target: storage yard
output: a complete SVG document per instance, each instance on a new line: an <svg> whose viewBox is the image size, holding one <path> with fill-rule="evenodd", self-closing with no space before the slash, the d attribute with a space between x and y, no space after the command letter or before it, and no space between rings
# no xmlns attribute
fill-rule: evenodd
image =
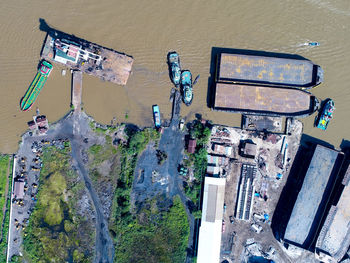
<svg viewBox="0 0 350 263"><path fill-rule="evenodd" d="M286 181L291 164L298 149L302 131L302 124L298 121L288 121L290 136L283 133L266 133L222 126L213 126L208 149L208 163L207 174L209 175L216 171L214 176L226 178L226 182L222 224L221 261L225 259L231 262L240 262L253 254L246 254L246 242L256 243L264 240L263 249L267 251L272 247L276 250L270 258L276 258L277 262L289 262L285 257L277 241L273 235L269 225L280 194ZM255 241L251 242L253 237Z"/></svg>

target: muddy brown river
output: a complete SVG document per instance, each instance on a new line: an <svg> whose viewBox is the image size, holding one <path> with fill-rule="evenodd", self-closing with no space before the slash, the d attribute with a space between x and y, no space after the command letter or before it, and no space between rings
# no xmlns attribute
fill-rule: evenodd
<svg viewBox="0 0 350 263"><path fill-rule="evenodd" d="M335 116L326 132L313 128L314 115L304 119L304 133L325 140L338 147L343 139L349 139L350 120L349 116L350 110L350 75L347 68L350 62L350 0L331 1L327 0L282 1L278 0L260 1L253 0L239 1L228 0L204 1L197 0L187 1L86 1L50 1L2 0L0 4L0 87L1 91L0 104L0 118L1 122L0 151L8 153L16 151L20 136L27 128L26 124L35 112L36 106L52 122L56 121L69 110L70 102L71 77L69 73L65 76L61 76L61 69L57 64L30 112L20 112L19 102L35 75L42 45L45 35L39 28L39 18L43 18L52 27L113 49L132 55L135 59L133 73L125 87L101 81L94 77L83 75L83 108L99 122L108 123L115 117L118 122L131 122L139 125L152 126L152 104L159 104L163 118L169 118L171 110L169 95L172 85L169 79L166 58L168 51L175 50L179 53L183 69L190 69L194 76L200 74L201 78L194 88L194 101L190 107L182 107L182 115L188 119L193 118L195 112L217 123L232 125L240 125L240 115L211 111L206 104L212 47L224 47L299 54L313 61L325 70L324 83L311 91L320 99L333 98L336 106ZM316 41L322 44L318 47L309 47L302 44L310 41Z"/></svg>

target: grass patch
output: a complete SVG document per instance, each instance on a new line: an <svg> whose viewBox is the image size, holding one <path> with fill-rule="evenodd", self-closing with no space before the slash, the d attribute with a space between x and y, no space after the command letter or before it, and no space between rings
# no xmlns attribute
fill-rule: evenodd
<svg viewBox="0 0 350 263"><path fill-rule="evenodd" d="M0 219L0 224L4 224L3 225L2 231L0 237L3 237L0 241L0 262L6 262L7 248L8 237L9 223L10 202L12 179L12 162L10 163L9 186L9 191L6 197L5 195L8 166L9 164L10 156L8 155L1 155L0 158L0 180L1 184L0 189L1 189L0 196L0 214L1 212ZM6 206L6 211L4 219L3 216L2 210L5 204Z"/></svg>
<svg viewBox="0 0 350 263"><path fill-rule="evenodd" d="M92 158L91 165L92 166L96 166L100 164L104 161L110 159L115 155L117 154L117 150L113 144L112 141L112 137L106 134L105 138L106 142L104 145L96 144L91 146L88 151L89 153L89 157Z"/></svg>
<svg viewBox="0 0 350 263"><path fill-rule="evenodd" d="M76 203L82 195L83 183L78 180L78 175L70 168L70 146L62 150L53 147L49 147L44 150L42 158L43 162L43 167L40 174L40 180L38 196L38 201L32 214L29 219L29 223L25 231L23 246L25 259L31 262L65 262L72 258L76 262L91 262L93 255L93 250L90 244L94 244L94 238L90 235L93 230L93 225L79 215L76 210L77 208Z"/></svg>
<svg viewBox="0 0 350 263"><path fill-rule="evenodd" d="M165 263L169 262L184 262L186 255L186 250L189 233L189 226L185 209L182 204L180 199L177 195L173 200L173 204L167 211L159 211L153 207L153 209L146 209L140 213L139 218L135 219L125 230L118 242L115 256L118 262L151 262L161 262Z"/></svg>
<svg viewBox="0 0 350 263"><path fill-rule="evenodd" d="M5 196L6 185L7 179L7 174L9 166L9 155L0 155L0 225L3 221L3 215L2 210L6 202L7 198L7 196Z"/></svg>

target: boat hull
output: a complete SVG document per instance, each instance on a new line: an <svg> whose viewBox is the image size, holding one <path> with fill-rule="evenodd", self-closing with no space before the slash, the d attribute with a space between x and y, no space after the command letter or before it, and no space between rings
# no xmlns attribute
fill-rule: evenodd
<svg viewBox="0 0 350 263"><path fill-rule="evenodd" d="M168 57L169 73L171 79L173 83L176 87L178 87L180 86L181 68L179 55L175 51L173 52L168 53Z"/></svg>
<svg viewBox="0 0 350 263"><path fill-rule="evenodd" d="M190 71L188 70L184 70L181 74L181 80L182 94L182 98L185 105L187 106L191 105L193 98L192 78L192 75Z"/></svg>
<svg viewBox="0 0 350 263"><path fill-rule="evenodd" d="M45 83L53 68L51 64L46 61L43 61L40 65L39 69L35 77L25 94L22 98L20 102L20 107L22 111L26 111L30 110L35 101L37 97L41 91Z"/></svg>
<svg viewBox="0 0 350 263"><path fill-rule="evenodd" d="M315 123L315 127L316 127L322 130L326 130L331 119L332 119L333 115L334 107L334 103L332 99L327 99L324 103L324 104L319 114L316 119Z"/></svg>

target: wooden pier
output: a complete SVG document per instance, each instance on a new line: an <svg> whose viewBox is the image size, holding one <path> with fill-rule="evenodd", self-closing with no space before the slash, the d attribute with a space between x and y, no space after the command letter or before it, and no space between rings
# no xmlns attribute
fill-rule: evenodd
<svg viewBox="0 0 350 263"><path fill-rule="evenodd" d="M74 108L74 112L80 112L81 110L82 89L82 72L80 71L73 71L72 76L72 88L71 99L71 103Z"/></svg>

